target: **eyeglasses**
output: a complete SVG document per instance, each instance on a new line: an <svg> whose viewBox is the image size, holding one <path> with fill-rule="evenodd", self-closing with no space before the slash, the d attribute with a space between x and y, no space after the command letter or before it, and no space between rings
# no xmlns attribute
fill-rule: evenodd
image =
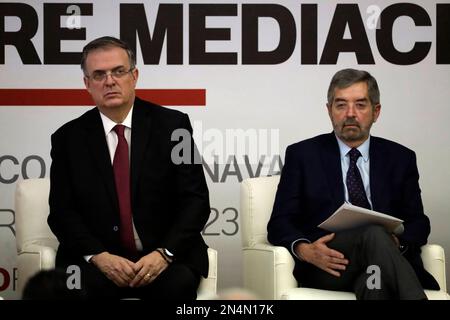
<svg viewBox="0 0 450 320"><path fill-rule="evenodd" d="M86 75L87 78L97 82L102 82L106 80L109 74L110 75L115 79L119 79L124 77L126 75L134 70L134 68L129 68L131 69L127 70L121 67L108 72L102 71L94 71L90 76Z"/></svg>

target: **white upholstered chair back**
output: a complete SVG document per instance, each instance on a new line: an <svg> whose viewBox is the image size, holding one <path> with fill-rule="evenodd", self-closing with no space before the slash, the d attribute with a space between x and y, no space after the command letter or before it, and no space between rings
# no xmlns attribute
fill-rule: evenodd
<svg viewBox="0 0 450 320"><path fill-rule="evenodd" d="M242 242L244 247L251 247L258 243L267 243L267 224L270 218L280 176L275 176L257 178L259 183L252 183L256 180L247 179L242 182L241 191L241 208L244 209L246 214L241 214L242 230Z"/></svg>

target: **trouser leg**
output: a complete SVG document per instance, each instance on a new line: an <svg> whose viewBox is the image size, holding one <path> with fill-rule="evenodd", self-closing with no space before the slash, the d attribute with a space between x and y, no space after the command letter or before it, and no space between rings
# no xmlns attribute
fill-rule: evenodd
<svg viewBox="0 0 450 320"><path fill-rule="evenodd" d="M408 261L403 257L393 241L391 236L382 226L370 226L337 233L334 239L328 243L329 247L341 252L350 261L345 271L341 271L341 277L336 277L312 265L307 265L304 269L305 275L300 276L304 285L323 289L347 291L354 291L358 299L422 299L426 297L414 271ZM373 280L375 276L380 276L380 288L367 285L367 281ZM368 270L368 266L374 266L372 271ZM379 269L379 275L375 274Z"/></svg>

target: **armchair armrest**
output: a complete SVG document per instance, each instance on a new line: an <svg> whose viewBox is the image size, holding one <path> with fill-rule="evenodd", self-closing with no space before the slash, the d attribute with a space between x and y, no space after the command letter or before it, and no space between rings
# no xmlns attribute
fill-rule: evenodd
<svg viewBox="0 0 450 320"><path fill-rule="evenodd" d="M197 299L200 300L212 299L216 297L217 289L217 251L208 247L208 255L209 265L208 278L203 278L202 276L199 287L197 291Z"/></svg>
<svg viewBox="0 0 450 320"><path fill-rule="evenodd" d="M51 269L55 267L55 263L56 251L53 247L36 244L30 244L23 247L21 251L18 254L17 260L18 270L18 291L20 295L23 291L24 287L30 277L31 277L36 273L43 269Z"/></svg>
<svg viewBox="0 0 450 320"><path fill-rule="evenodd" d="M286 248L282 247L274 246L267 244L257 244L251 247L243 247L243 259L244 287L254 292L262 299L276 299L281 296L284 291L297 287L297 282L293 276L294 260Z"/></svg>
<svg viewBox="0 0 450 320"><path fill-rule="evenodd" d="M421 247L422 252L421 253L421 257L425 268L437 281L442 291L447 292L446 285L445 258L444 249L440 245L434 244L428 244Z"/></svg>

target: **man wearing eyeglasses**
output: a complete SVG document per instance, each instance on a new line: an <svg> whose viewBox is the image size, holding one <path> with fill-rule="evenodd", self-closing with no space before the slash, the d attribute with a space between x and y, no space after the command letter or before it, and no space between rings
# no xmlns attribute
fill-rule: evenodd
<svg viewBox="0 0 450 320"><path fill-rule="evenodd" d="M81 269L81 283L89 298L191 299L195 299L200 277L208 274L207 247L200 233L208 219L210 210L208 190L201 164L187 163L175 164L171 158L172 149L178 142L170 139L174 130L183 129L192 134L192 129L187 115L140 99L134 95L139 74L133 52L125 42L111 37L102 37L87 44L83 49L81 65L84 75L84 83L97 107L59 128L52 136L52 149L49 225L60 242L56 260L58 268L77 264ZM190 134L191 151L196 149Z"/></svg>

